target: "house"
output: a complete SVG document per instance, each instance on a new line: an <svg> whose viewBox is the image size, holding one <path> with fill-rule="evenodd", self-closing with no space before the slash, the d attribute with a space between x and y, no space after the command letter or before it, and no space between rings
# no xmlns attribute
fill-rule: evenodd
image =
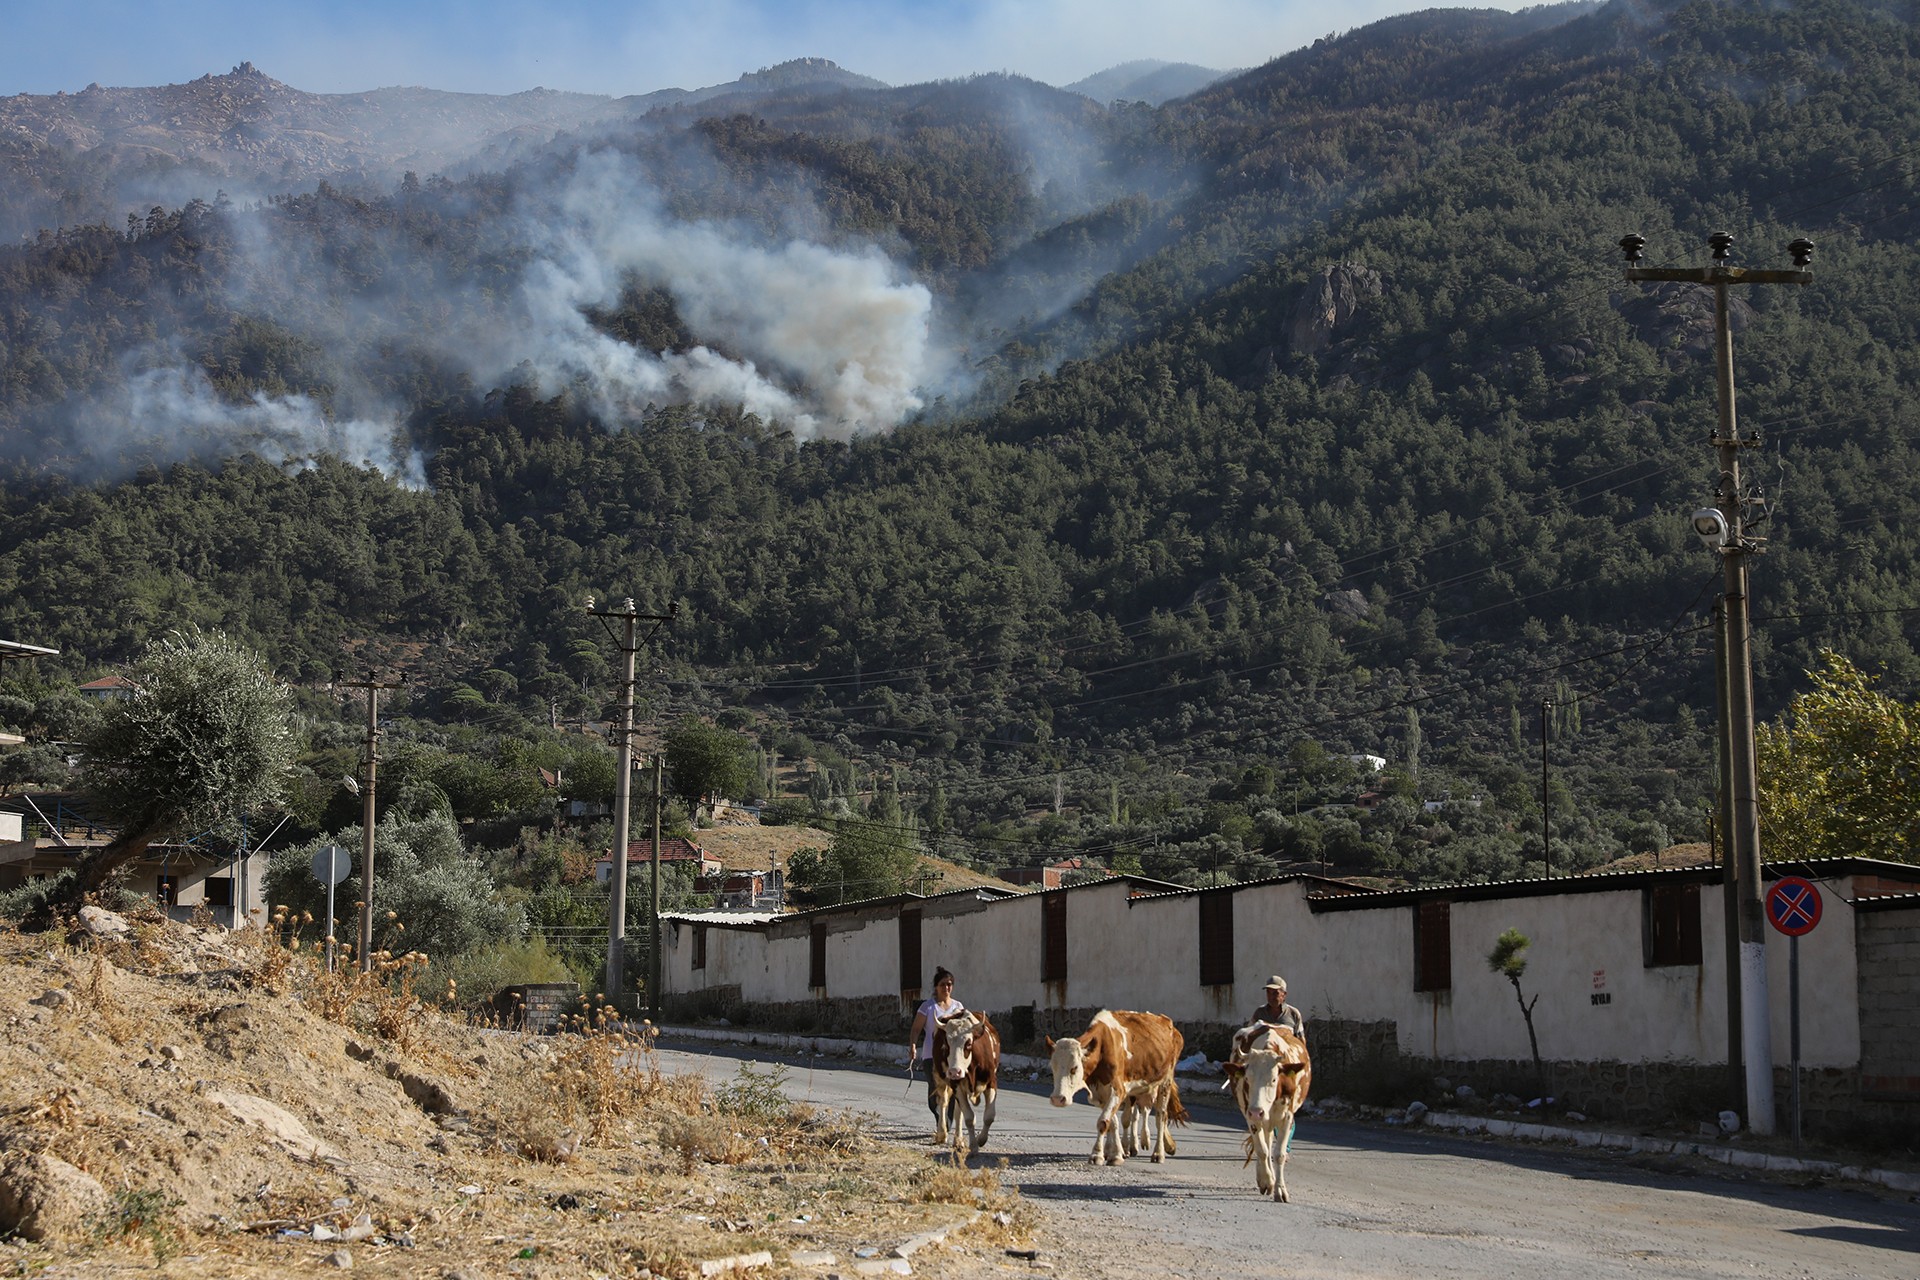
<svg viewBox="0 0 1920 1280"><path fill-rule="evenodd" d="M780 910L785 900L784 872L777 868L755 870L747 869L723 870L716 874L702 876L695 884L696 893L713 895L719 907L728 909L747 910Z"/></svg>
<svg viewBox="0 0 1920 1280"><path fill-rule="evenodd" d="M692 840L678 836L663 836L660 843L660 860L663 867L671 866L690 868L696 877L718 875L723 869L721 862L704 854ZM627 846L627 860L630 879L636 868L644 869L650 866L652 854L650 839L630 840ZM610 882L612 873L612 856L608 852L595 861L595 882L604 886Z"/></svg>
<svg viewBox="0 0 1920 1280"><path fill-rule="evenodd" d="M1360 753L1347 756L1349 763L1369 773L1378 773L1385 770L1388 762L1385 758L1377 755Z"/></svg>
<svg viewBox="0 0 1920 1280"><path fill-rule="evenodd" d="M187 922L203 911L216 923L233 930L266 918L264 883L269 856L258 848L246 849L203 835L151 846L122 873L128 890L150 898L173 919ZM88 852L109 843L118 832L93 820L75 807L71 796L35 793L0 801L0 890L13 888L31 879L60 874Z"/></svg>
<svg viewBox="0 0 1920 1280"><path fill-rule="evenodd" d="M115 673L78 686L78 692L101 701L131 699L137 691L137 686L127 677L121 674Z"/></svg>
<svg viewBox="0 0 1920 1280"><path fill-rule="evenodd" d="M1108 870L1090 859L1076 856L1039 867L1008 867L999 872L999 878L1011 884L1053 889L1062 887L1070 874L1083 872L1095 875L1111 874Z"/></svg>
<svg viewBox="0 0 1920 1280"><path fill-rule="evenodd" d="M899 1037L933 965L964 959L968 1007L991 1011L1010 1046L1080 1031L1101 1007L1147 1008L1173 1017L1191 1046L1217 1057L1272 973L1287 974L1330 1088L1343 1066L1499 1082L1532 1074L1532 1049L1509 982L1485 962L1495 940L1510 927L1533 939L1524 983L1553 1092L1593 1114L1642 1121L1722 1093L1727 1083L1729 975L1722 868L1714 864L1514 882L1375 891L1338 880L1299 874L1198 890L1117 876L1053 890L1009 894L972 889L853 903L756 922L704 923L695 967L692 924L671 925L663 952L664 1004L676 1014L724 1011L728 1018L878 1038ZM1798 968L1817 997L1800 1000L1801 1084L1807 1127L1920 1122L1920 976L1908 958L1920 947L1920 867L1863 858L1769 866L1769 881L1789 872L1816 882L1826 902L1818 927L1798 940ZM1769 930L1764 953L1777 1099L1788 1097L1791 1030L1788 939Z"/></svg>

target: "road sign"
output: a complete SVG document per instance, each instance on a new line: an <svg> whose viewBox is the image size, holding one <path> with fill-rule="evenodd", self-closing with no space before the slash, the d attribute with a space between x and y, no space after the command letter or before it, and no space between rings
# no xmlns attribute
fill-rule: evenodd
<svg viewBox="0 0 1920 1280"><path fill-rule="evenodd" d="M338 885L346 879L351 871L351 860L346 850L340 846L329 844L316 851L312 860L312 871L317 880L326 885Z"/></svg>
<svg viewBox="0 0 1920 1280"><path fill-rule="evenodd" d="M1790 937L1796 937L1809 933L1819 922L1822 912L1822 898L1817 888L1803 877L1789 876L1776 881L1766 897L1766 910L1769 921L1776 930Z"/></svg>

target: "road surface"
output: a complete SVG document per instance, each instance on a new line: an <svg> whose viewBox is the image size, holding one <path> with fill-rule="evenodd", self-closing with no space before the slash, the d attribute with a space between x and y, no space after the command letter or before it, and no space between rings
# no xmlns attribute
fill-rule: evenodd
<svg viewBox="0 0 1920 1280"><path fill-rule="evenodd" d="M1579 1280L1621 1277L1920 1277L1920 1207L1900 1194L1847 1186L1806 1185L1674 1160L1511 1144L1444 1133L1307 1119L1300 1125L1287 1173L1292 1204L1276 1204L1256 1193L1252 1168L1242 1166L1242 1125L1225 1100L1185 1094L1194 1123L1176 1131L1180 1152L1161 1166L1139 1156L1116 1168L1089 1164L1095 1112L1083 1102L1061 1110L1048 1105L1048 1081L1005 1077L990 1143L972 1162L995 1167L1042 1211L1042 1256L1058 1275L1134 1280L1172 1276L1227 1280L1242 1277L1522 1277ZM739 1061L788 1064L785 1091L792 1100L872 1114L875 1137L927 1144L931 1129L921 1081L841 1059L703 1048L661 1052L667 1070L701 1070L718 1084L733 1077Z"/></svg>

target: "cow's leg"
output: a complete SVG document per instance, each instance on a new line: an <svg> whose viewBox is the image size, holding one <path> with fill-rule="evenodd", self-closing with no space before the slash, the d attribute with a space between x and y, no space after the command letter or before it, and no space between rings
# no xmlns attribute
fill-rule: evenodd
<svg viewBox="0 0 1920 1280"><path fill-rule="evenodd" d="M983 1095L984 1102L982 1122L977 1140L973 1145L976 1150L986 1145L996 1113L997 1097L997 1088L990 1084L985 1089Z"/></svg>
<svg viewBox="0 0 1920 1280"><path fill-rule="evenodd" d="M937 1081L933 1086L935 1130L933 1139L937 1143L946 1143L949 1137L948 1114L953 1102L952 1090L942 1081Z"/></svg>
<svg viewBox="0 0 1920 1280"><path fill-rule="evenodd" d="M951 1126L952 1148L956 1159L964 1159L970 1150L974 1123L974 1110L970 1094L965 1087L953 1089L955 1113ZM962 1119L963 1115L969 1146L962 1148Z"/></svg>
<svg viewBox="0 0 1920 1280"><path fill-rule="evenodd" d="M1124 1099L1117 1093L1111 1093L1102 1101L1092 1162L1116 1165L1124 1163L1125 1157L1122 1151L1122 1136L1119 1130L1124 1121Z"/></svg>
<svg viewBox="0 0 1920 1280"><path fill-rule="evenodd" d="M1163 1091L1155 1096L1153 1111L1153 1117L1157 1123L1153 1139L1151 1161L1157 1163L1164 1162L1169 1151L1168 1132L1168 1116L1167 1101Z"/></svg>
<svg viewBox="0 0 1920 1280"><path fill-rule="evenodd" d="M1293 1119L1292 1112L1282 1115L1275 1127L1273 1144L1274 1182L1273 1196L1276 1202L1290 1202L1284 1175L1289 1153L1287 1147L1290 1141Z"/></svg>
<svg viewBox="0 0 1920 1280"><path fill-rule="evenodd" d="M1257 1187L1262 1194L1271 1194L1274 1189L1273 1169L1271 1149L1272 1136L1270 1128L1263 1123L1256 1122L1249 1128L1254 1147Z"/></svg>

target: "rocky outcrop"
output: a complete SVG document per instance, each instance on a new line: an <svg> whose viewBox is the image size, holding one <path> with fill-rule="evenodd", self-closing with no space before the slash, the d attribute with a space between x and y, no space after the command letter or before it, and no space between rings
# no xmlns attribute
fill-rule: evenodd
<svg viewBox="0 0 1920 1280"><path fill-rule="evenodd" d="M1290 350L1300 354L1319 354L1332 345L1368 302L1378 299L1383 291L1383 282L1379 274L1361 264L1343 263L1325 267L1317 280L1309 283L1295 306L1289 322L1287 338Z"/></svg>

